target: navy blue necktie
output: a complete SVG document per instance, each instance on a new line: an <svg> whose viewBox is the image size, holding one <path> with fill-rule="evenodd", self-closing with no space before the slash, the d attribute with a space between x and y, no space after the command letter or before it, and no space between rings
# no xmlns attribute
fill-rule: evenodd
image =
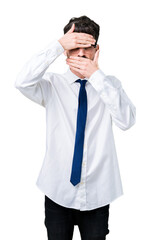
<svg viewBox="0 0 150 240"><path fill-rule="evenodd" d="M87 80L83 80L79 79L75 81L78 82L81 84L79 92L78 103L78 110L77 119L76 136L75 141L74 154L73 159L71 176L70 181L74 186L78 184L80 182L81 174L82 159L83 155L84 136L85 127L86 123L87 111L87 96L85 86Z"/></svg>

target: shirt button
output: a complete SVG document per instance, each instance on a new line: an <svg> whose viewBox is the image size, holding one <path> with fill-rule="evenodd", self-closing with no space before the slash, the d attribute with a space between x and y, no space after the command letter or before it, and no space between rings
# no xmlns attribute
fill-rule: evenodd
<svg viewBox="0 0 150 240"><path fill-rule="evenodd" d="M83 184L83 181L81 181L80 184Z"/></svg>

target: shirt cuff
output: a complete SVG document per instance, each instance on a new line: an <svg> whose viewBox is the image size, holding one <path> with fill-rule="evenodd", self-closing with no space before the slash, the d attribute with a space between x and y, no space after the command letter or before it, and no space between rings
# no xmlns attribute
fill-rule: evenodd
<svg viewBox="0 0 150 240"><path fill-rule="evenodd" d="M100 92L104 87L104 79L106 76L103 72L103 71L99 69L97 70L92 74L88 80L95 89L96 91Z"/></svg>
<svg viewBox="0 0 150 240"><path fill-rule="evenodd" d="M54 40L46 46L44 50L41 52L45 52L46 54L47 60L50 56L50 58L54 57L55 58L62 54L64 51L64 49L57 39Z"/></svg>

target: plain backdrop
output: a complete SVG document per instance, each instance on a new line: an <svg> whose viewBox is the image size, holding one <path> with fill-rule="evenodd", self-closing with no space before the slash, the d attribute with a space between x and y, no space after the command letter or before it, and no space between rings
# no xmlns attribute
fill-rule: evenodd
<svg viewBox="0 0 150 240"><path fill-rule="evenodd" d="M25 63L34 54L41 50L55 39L62 37L64 27L72 17L77 17L86 15L95 21L100 25L100 36L98 42L100 46L99 67L105 74L114 75L120 80L125 91L136 107L137 113L137 118L136 123L133 127L126 131L121 130L113 124L113 128L122 181L123 185L124 195L112 202L110 206L109 227L110 232L107 236L107 240L111 240L150 239L149 227L150 217L150 206L149 208L150 196L149 192L150 184L150 170L149 166L150 156L149 152L150 150L149 139L150 129L149 125L150 121L149 107L150 99L150 41L149 26L150 18L148 1L128 0L125 1L119 0L76 1L18 0L11 1L7 0L0 3L0 63L1 69L0 73L1 77L0 82L0 239L5 240L11 239L20 240L42 240L47 239L46 229L44 225L44 195L35 185L43 161L45 152L46 128L45 109L22 95L14 86L17 75ZM63 73L67 70L68 66L65 62L66 57L63 54L57 58L47 71ZM79 226L75 226L74 231L73 240L80 240Z"/></svg>

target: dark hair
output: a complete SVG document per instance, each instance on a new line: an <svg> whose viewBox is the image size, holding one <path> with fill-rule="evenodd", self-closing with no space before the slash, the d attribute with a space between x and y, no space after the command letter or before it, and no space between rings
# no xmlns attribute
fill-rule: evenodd
<svg viewBox="0 0 150 240"><path fill-rule="evenodd" d="M80 32L90 34L94 37L95 41L96 39L95 45L92 46L96 47L100 31L100 26L92 20L91 19L84 15L85 16L77 17L79 18L74 17L70 19L68 24L65 26L63 30L64 30L64 34L70 30L72 26L73 23L75 23L75 28L74 32Z"/></svg>

